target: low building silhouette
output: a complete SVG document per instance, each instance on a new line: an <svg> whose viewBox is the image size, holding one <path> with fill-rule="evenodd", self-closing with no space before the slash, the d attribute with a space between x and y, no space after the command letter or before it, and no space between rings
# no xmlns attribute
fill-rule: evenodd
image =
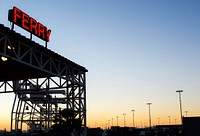
<svg viewBox="0 0 200 136"><path fill-rule="evenodd" d="M199 136L200 134L200 117L183 117L183 136Z"/></svg>

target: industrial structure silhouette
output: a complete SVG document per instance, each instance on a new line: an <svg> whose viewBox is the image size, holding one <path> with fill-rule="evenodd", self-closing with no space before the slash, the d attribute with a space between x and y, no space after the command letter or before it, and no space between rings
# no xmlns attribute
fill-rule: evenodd
<svg viewBox="0 0 200 136"><path fill-rule="evenodd" d="M62 109L66 109L74 111L76 118L78 118L82 121L84 128L84 135L86 135L86 75L87 69L50 50L46 47L42 46L12 30L0 24L0 70L0 93L14 93L15 95L12 109L11 114L11 124L10 128L12 132L16 132L24 130L27 124L29 132L35 132L40 130L47 131L51 128L52 124L53 116L59 113Z"/></svg>

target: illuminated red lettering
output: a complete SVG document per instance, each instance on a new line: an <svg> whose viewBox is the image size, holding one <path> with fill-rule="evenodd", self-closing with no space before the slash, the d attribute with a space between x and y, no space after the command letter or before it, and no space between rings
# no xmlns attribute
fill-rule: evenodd
<svg viewBox="0 0 200 136"><path fill-rule="evenodd" d="M30 19L30 32L35 34L36 36L37 34L37 21L35 19L31 18Z"/></svg>
<svg viewBox="0 0 200 136"><path fill-rule="evenodd" d="M48 42L49 42L50 38L51 30L46 27L42 24L36 21L36 20L25 13L21 11L21 10L16 7L12 7L14 8L11 10L9 10L9 18L8 16L9 21L10 21L21 27L26 30L42 39Z"/></svg>
<svg viewBox="0 0 200 136"><path fill-rule="evenodd" d="M14 17L14 21L13 19L14 23L17 23L17 20L21 18L21 13L22 11L16 7L13 7Z"/></svg>
<svg viewBox="0 0 200 136"><path fill-rule="evenodd" d="M29 30L29 17L26 13L22 12L22 27L27 30Z"/></svg>
<svg viewBox="0 0 200 136"><path fill-rule="evenodd" d="M50 38L50 36L51 30L47 30L46 28L46 41L49 42Z"/></svg>
<svg viewBox="0 0 200 136"><path fill-rule="evenodd" d="M37 35L43 39L45 38L45 33L44 35L45 30L44 26L40 23L39 22L37 26L38 34Z"/></svg>

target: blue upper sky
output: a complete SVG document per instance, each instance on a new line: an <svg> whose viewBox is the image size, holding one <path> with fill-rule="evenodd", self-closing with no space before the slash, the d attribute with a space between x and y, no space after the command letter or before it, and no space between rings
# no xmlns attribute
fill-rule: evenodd
<svg viewBox="0 0 200 136"><path fill-rule="evenodd" d="M9 28L10 24L7 19L8 9L16 6L52 30L48 48L77 63L85 67L90 71L87 74L87 99L88 125L94 125L94 120L100 124L103 124L99 118L104 118L105 122L115 116L122 116L123 111L127 113L127 117L131 117L131 110L135 108L137 115L145 118L144 122L148 120L146 102L152 102L153 114L154 121L160 116L166 121L169 115L178 119L179 115L178 102L176 91L178 89L184 89L183 95L184 109L189 111L189 115L198 115L200 111L197 107L199 106L200 102L199 98L200 94L200 8L200 1L196 0L98 0L61 0L53 1L45 0L41 1L37 0L22 1L12 0L2 0L0 3L0 22ZM15 30L29 37L28 33L24 31L20 28L16 28ZM42 44L44 43L35 37L35 40Z"/></svg>

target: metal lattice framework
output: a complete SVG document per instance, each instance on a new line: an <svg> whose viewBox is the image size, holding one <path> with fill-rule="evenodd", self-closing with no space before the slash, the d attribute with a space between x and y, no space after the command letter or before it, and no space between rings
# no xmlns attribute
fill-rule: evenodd
<svg viewBox="0 0 200 136"><path fill-rule="evenodd" d="M86 134L86 74L87 70L83 67L51 51L42 46L37 44L30 40L1 25L0 26L0 58L1 56L0 65L0 93L7 93L14 92L16 96L15 97L12 110L11 123L11 130L16 131L23 128L23 123L27 124L29 127L33 128L33 124L34 126L40 129L50 128L52 124L52 116L56 114L62 108L66 108L74 111L77 118L81 119L84 125L85 129L85 136Z"/></svg>

